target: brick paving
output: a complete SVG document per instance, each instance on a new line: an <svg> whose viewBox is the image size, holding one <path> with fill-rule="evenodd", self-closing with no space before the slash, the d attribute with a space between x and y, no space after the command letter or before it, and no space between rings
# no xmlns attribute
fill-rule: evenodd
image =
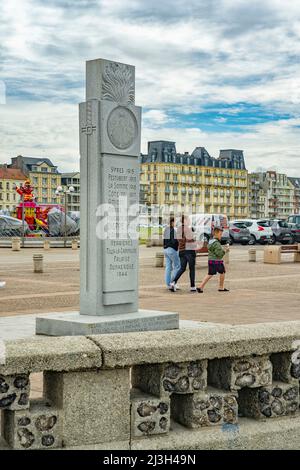
<svg viewBox="0 0 300 470"><path fill-rule="evenodd" d="M147 248L142 246L140 250L140 307L144 308L179 312L182 319L235 324L300 319L300 264L291 262L293 256L286 256L282 265L266 265L262 263L262 247L257 245L257 263L248 263L248 247L235 246L231 247L230 262L227 271L227 285L230 289L230 293L218 293L216 279L211 280L204 294L196 294L188 292L188 274L184 275L180 281L181 290L175 293L168 292L164 285L164 268L154 268L154 255L161 248ZM9 249L0 248L0 279L7 281L7 288L0 290L0 317L59 311L78 310L79 306L79 252L68 249L53 249L47 253L42 250L25 249L19 252L13 252ZM34 275L32 267L32 253L44 252L45 273ZM197 282L206 274L206 257L197 258Z"/></svg>

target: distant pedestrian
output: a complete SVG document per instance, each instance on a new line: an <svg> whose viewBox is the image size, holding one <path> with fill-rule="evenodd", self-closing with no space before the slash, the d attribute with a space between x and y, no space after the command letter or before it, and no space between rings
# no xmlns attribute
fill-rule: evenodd
<svg viewBox="0 0 300 470"><path fill-rule="evenodd" d="M189 265L190 285L190 292L196 292L195 281L196 250L197 246L194 234L192 229L190 225L189 218L183 215L182 217L181 224L177 231L177 237L179 244L179 254L181 266L179 271L171 283L171 289L174 293L176 290L176 285L182 274L186 271L187 265Z"/></svg>
<svg viewBox="0 0 300 470"><path fill-rule="evenodd" d="M229 292L229 290L224 287L225 277L225 272L226 272L224 263L223 258L225 254L228 250L229 246L223 248L220 242L222 235L223 229L220 227L215 227L213 233L213 238L209 241L208 248L208 273L205 277L202 282L197 289L197 293L203 293L203 290L208 281L215 275L218 273L220 274L219 283L219 292Z"/></svg>
<svg viewBox="0 0 300 470"><path fill-rule="evenodd" d="M163 243L164 249L164 254L166 262L165 275L165 281L168 289L170 290L171 280L174 279L181 266L180 261L178 250L178 241L176 237L176 232L174 227L175 223L174 216L170 220L169 226L165 228L163 237L164 239Z"/></svg>
<svg viewBox="0 0 300 470"><path fill-rule="evenodd" d="M4 281L0 281L0 288L4 288L6 286L6 282Z"/></svg>

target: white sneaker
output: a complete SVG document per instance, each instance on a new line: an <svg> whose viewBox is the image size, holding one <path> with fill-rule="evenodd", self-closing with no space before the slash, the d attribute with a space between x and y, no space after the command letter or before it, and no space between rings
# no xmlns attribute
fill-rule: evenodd
<svg viewBox="0 0 300 470"><path fill-rule="evenodd" d="M179 290L181 290L179 286L178 285L177 283L175 286L176 287L176 291Z"/></svg>
<svg viewBox="0 0 300 470"><path fill-rule="evenodd" d="M196 287L191 287L190 290L190 292L196 292L197 291Z"/></svg>
<svg viewBox="0 0 300 470"><path fill-rule="evenodd" d="M6 286L6 282L2 281L1 283L0 281L0 288L4 288Z"/></svg>
<svg viewBox="0 0 300 470"><path fill-rule="evenodd" d="M171 282L169 290L173 292L176 292L177 288L176 289L176 284L173 282Z"/></svg>

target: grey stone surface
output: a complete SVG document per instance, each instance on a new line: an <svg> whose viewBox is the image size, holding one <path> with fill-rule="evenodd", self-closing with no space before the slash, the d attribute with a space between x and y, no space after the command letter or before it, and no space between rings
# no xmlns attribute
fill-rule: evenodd
<svg viewBox="0 0 300 470"><path fill-rule="evenodd" d="M134 450L234 450L295 450L299 449L300 436L300 417L284 417L275 420L257 421L252 419L240 418L238 425L228 425L195 429L191 430L177 423L172 423L172 432L162 435L151 436L146 439L136 438L131 441L110 442L102 444L86 445L82 445L71 447L66 447L67 450L125 450L129 449ZM0 438L0 450L9 450L8 446L3 439Z"/></svg>
<svg viewBox="0 0 300 470"><path fill-rule="evenodd" d="M257 389L244 389L239 392L238 400L239 412L244 416L259 419L274 418L278 418L278 416L293 415L299 411L299 382L295 380L293 384L289 384L281 382L273 382L272 387L261 387Z"/></svg>
<svg viewBox="0 0 300 470"><path fill-rule="evenodd" d="M100 367L102 363L102 354L100 349L91 341L84 337L63 337L59 338L37 337L27 339L22 339L14 341L5 341L6 351L6 363L0 366L0 374L4 375L29 372L38 372L46 370L60 371L67 370L76 370Z"/></svg>
<svg viewBox="0 0 300 470"><path fill-rule="evenodd" d="M110 371L97 370L77 373L73 372L66 373L46 372L44 376L44 396L55 406L62 410L63 426L63 441L65 446L75 446L108 442L129 440L130 432L130 392L129 369L117 369Z"/></svg>
<svg viewBox="0 0 300 470"><path fill-rule="evenodd" d="M294 418L280 418L276 420L258 421L245 418L241 418L238 425L227 425L212 427L202 428L198 430L186 428L179 424L175 423L172 424L172 432L166 435L154 436L142 440L138 439L133 440L131 446L132 450L224 450L292 450L299 449L300 435L300 417Z"/></svg>
<svg viewBox="0 0 300 470"><path fill-rule="evenodd" d="M98 59L86 63L86 102L80 104L81 203L81 270L80 313L84 315L104 315L134 312L138 311L138 241L127 234L127 225L133 220L125 221L126 234L120 234L123 214L119 214L120 202L119 197L127 198L128 207L139 202L139 163L141 132L141 108L135 106L135 77L134 66ZM104 215L107 220L107 229L109 236L104 239L99 222ZM111 207L102 213L99 207L108 203ZM112 234L112 230L117 228L117 233Z"/></svg>
<svg viewBox="0 0 300 470"><path fill-rule="evenodd" d="M266 386L272 384L272 364L267 355L263 355L265 356L234 358L215 359L209 362L208 367L208 382L212 385L227 390L239 390L245 387L256 388L262 386Z"/></svg>
<svg viewBox="0 0 300 470"><path fill-rule="evenodd" d="M171 312L164 312L141 310L134 313L110 315L94 316L81 315L77 313L68 313L44 315L36 318L36 333L40 335L57 336L71 336L82 335L109 334L117 332L147 331L166 330L177 329L179 326L179 315Z"/></svg>
<svg viewBox="0 0 300 470"><path fill-rule="evenodd" d="M230 326L226 325L209 328L207 327L191 329L190 328L171 331L129 333L125 335L119 334L90 336L93 340L102 349L103 366L107 368L120 367L137 364L151 363L176 362L179 357L182 362L189 361L229 357L239 357L248 356L253 354L260 355L277 352L293 350L294 341L300 338L300 320L290 322L280 322Z"/></svg>
<svg viewBox="0 0 300 470"><path fill-rule="evenodd" d="M30 314L26 315L22 315L7 317L0 317L0 339L8 340L29 338L35 336L36 326L36 316L42 317L42 314ZM184 320L179 320L179 328L191 328L189 329L206 327L210 328L214 326L218 326L220 324L207 323L203 323L194 321ZM52 312L51 314L56 314L56 312ZM72 313L78 313L77 311Z"/></svg>
<svg viewBox="0 0 300 470"><path fill-rule="evenodd" d="M137 389L131 389L131 437L140 437L166 433L169 431L170 423L170 402L169 398L161 399L152 395L146 394Z"/></svg>
<svg viewBox="0 0 300 470"><path fill-rule="evenodd" d="M200 361L179 363L172 363L148 365L142 365L133 367L132 372L132 382L133 386L159 397L163 397L168 396L173 393L183 394L190 393L205 389L207 385L207 360Z"/></svg>
<svg viewBox="0 0 300 470"><path fill-rule="evenodd" d="M286 382L291 382L295 379L300 380L300 351L293 351L295 352L277 353L271 355L271 359L273 366L273 375L275 380Z"/></svg>
<svg viewBox="0 0 300 470"><path fill-rule="evenodd" d="M2 375L1 375L0 373L0 411L5 409L10 410L17 410L29 408L30 381L29 378L29 374Z"/></svg>
<svg viewBox="0 0 300 470"><path fill-rule="evenodd" d="M238 414L237 393L234 393L220 390L209 387L206 391L185 395L180 395L174 394L171 398L171 415L174 420L190 428L198 428L204 426L211 426L227 424L236 424L238 420Z"/></svg>
<svg viewBox="0 0 300 470"><path fill-rule="evenodd" d="M28 315L21 315L5 317L0 317L0 339L5 340L13 340L26 338L35 336L35 321L36 315Z"/></svg>
<svg viewBox="0 0 300 470"><path fill-rule="evenodd" d="M89 445L85 445L71 446L65 447L60 450L110 450L108 451L117 450L130 450L130 442L129 440L126 440L122 441L115 441L98 444ZM0 451L1 449L1 444L0 446Z"/></svg>
<svg viewBox="0 0 300 470"><path fill-rule="evenodd" d="M98 59L94 60L86 61L86 100L95 99L99 100L104 99L111 101L119 102L123 104L134 104L135 96L135 67L129 65L116 62L112 62L104 59ZM111 74L115 85L112 88L109 82L111 82ZM120 77L120 81L115 82L115 77L116 75ZM129 78L124 82L124 76Z"/></svg>
<svg viewBox="0 0 300 470"><path fill-rule="evenodd" d="M62 446L62 424L60 414L58 410L52 407L47 403L40 400L31 403L30 409L19 411L4 411L2 419L2 431L3 437L10 448L21 450L32 449L48 449Z"/></svg>

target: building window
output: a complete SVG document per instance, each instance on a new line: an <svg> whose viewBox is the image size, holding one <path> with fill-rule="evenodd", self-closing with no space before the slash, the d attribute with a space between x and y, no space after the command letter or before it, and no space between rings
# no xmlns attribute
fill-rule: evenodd
<svg viewBox="0 0 300 470"><path fill-rule="evenodd" d="M43 168L42 166L41 171L45 173L48 172L48 168L44 167Z"/></svg>
<svg viewBox="0 0 300 470"><path fill-rule="evenodd" d="M10 188L9 182L7 182L6 185L6 189L9 190Z"/></svg>

